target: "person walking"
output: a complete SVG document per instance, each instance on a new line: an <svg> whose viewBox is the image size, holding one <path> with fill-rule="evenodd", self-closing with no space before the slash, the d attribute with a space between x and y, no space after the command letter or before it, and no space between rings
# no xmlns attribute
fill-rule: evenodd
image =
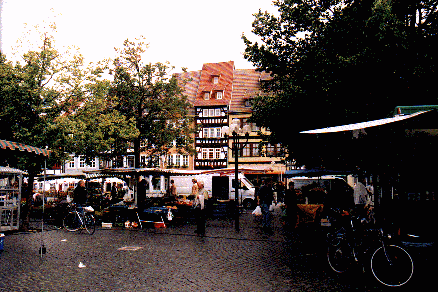
<svg viewBox="0 0 438 292"><path fill-rule="evenodd" d="M198 192L195 198L194 203L194 207L197 226L197 228L195 231L198 235L203 236L205 235L205 197L208 195L206 190L205 190L203 181L197 181L198 188Z"/></svg>
<svg viewBox="0 0 438 292"><path fill-rule="evenodd" d="M270 206L274 200L274 196L272 188L272 182L269 178L267 181L262 182L262 184L257 194L257 202L260 207L261 207L263 219L262 217L262 227L265 232L272 233L271 226L271 213L269 210Z"/></svg>

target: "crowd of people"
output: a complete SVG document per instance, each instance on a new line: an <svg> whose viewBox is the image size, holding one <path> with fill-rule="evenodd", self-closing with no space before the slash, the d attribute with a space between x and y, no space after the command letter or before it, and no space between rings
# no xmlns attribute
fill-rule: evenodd
<svg viewBox="0 0 438 292"><path fill-rule="evenodd" d="M300 192L296 190L293 180L288 183L288 187L281 181L275 183L269 178L263 180L256 192L256 203L260 207L262 215L262 229L267 232L272 232L271 225L272 213L270 209L272 204L282 203L285 208L286 222L288 226L295 227L297 223L297 205L301 202L299 198ZM196 221L197 226L196 233L202 236L205 232L206 209L208 204L209 195L204 186L204 182L193 177L191 190L192 206ZM372 185L368 185L361 179L358 180L354 187L354 209L358 212L365 212L372 207L372 200L371 195L373 192ZM88 196L84 181L80 181L73 194L74 202L79 205L85 205L87 201ZM138 184L137 201L137 205L139 209L144 209L146 200L146 189L147 185L145 179L140 179ZM166 197L176 201L178 195L175 183L172 179ZM111 193L117 191L114 185Z"/></svg>

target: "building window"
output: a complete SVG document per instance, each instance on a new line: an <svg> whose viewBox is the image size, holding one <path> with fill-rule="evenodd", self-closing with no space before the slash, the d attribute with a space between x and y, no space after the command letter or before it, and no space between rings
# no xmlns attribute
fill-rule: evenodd
<svg viewBox="0 0 438 292"><path fill-rule="evenodd" d="M72 160L69 161L69 168L75 168L75 163L74 158L73 156Z"/></svg>
<svg viewBox="0 0 438 292"><path fill-rule="evenodd" d="M161 178L159 177L153 177L152 180L153 190L161 190Z"/></svg>
<svg viewBox="0 0 438 292"><path fill-rule="evenodd" d="M212 80L214 84L218 84L219 78L219 76L213 76Z"/></svg>
<svg viewBox="0 0 438 292"><path fill-rule="evenodd" d="M186 167L187 167L189 163L188 164L188 160L189 156L187 155L183 155L183 166Z"/></svg>
<svg viewBox="0 0 438 292"><path fill-rule="evenodd" d="M220 138L222 137L221 128L219 127L212 127L210 128L203 128L202 133L203 134L202 138Z"/></svg>
<svg viewBox="0 0 438 292"><path fill-rule="evenodd" d="M215 159L220 159L221 151L221 149L220 148L216 148L215 151Z"/></svg>
<svg viewBox="0 0 438 292"><path fill-rule="evenodd" d="M209 109L209 115L210 117L214 117L215 115L215 109Z"/></svg>
<svg viewBox="0 0 438 292"><path fill-rule="evenodd" d="M79 166L81 168L85 168L86 164L85 161L85 157L81 156L80 155Z"/></svg>
<svg viewBox="0 0 438 292"><path fill-rule="evenodd" d="M247 144L242 150L242 154L240 154L244 157L251 157L252 155L251 156L252 152L251 154L251 148L249 144Z"/></svg>
<svg viewBox="0 0 438 292"><path fill-rule="evenodd" d="M203 117L208 117L209 116L208 113L208 109L203 109Z"/></svg>
<svg viewBox="0 0 438 292"><path fill-rule="evenodd" d="M218 91L216 94L216 99L222 99L223 97L223 92L222 91Z"/></svg>
<svg viewBox="0 0 438 292"><path fill-rule="evenodd" d="M241 148L245 145L242 143L240 143L236 146L240 148L239 149L238 153L239 157L259 157L260 155L259 147L259 143L255 142L250 142L252 143L247 143L243 149ZM232 152L232 156L234 159L235 155L235 151Z"/></svg>
<svg viewBox="0 0 438 292"><path fill-rule="evenodd" d="M219 109L215 109L215 116L218 116L216 117L221 116L221 110Z"/></svg>
<svg viewBox="0 0 438 292"><path fill-rule="evenodd" d="M96 162L94 158L90 163L90 167L93 168L97 167L96 166Z"/></svg>
<svg viewBox="0 0 438 292"><path fill-rule="evenodd" d="M245 107L251 107L251 103L252 103L251 99L246 99L245 102Z"/></svg>
<svg viewBox="0 0 438 292"><path fill-rule="evenodd" d="M267 144L266 147L266 156L270 157L281 156L282 156L284 152L282 146L281 148L281 144L277 143L279 144Z"/></svg>
<svg viewBox="0 0 438 292"><path fill-rule="evenodd" d="M258 157L260 156L259 145L258 143L253 143L252 150L253 157Z"/></svg>
<svg viewBox="0 0 438 292"><path fill-rule="evenodd" d="M209 100L210 98L210 93L209 92L205 92L203 93L204 97L204 100Z"/></svg>
<svg viewBox="0 0 438 292"><path fill-rule="evenodd" d="M175 158L176 159L175 162L176 167L180 167L181 155L176 155Z"/></svg>
<svg viewBox="0 0 438 292"><path fill-rule="evenodd" d="M208 159L214 159L214 148L209 148L208 151Z"/></svg>
<svg viewBox="0 0 438 292"><path fill-rule="evenodd" d="M134 166L135 157L131 155L127 157L127 167L129 168L133 168Z"/></svg>
<svg viewBox="0 0 438 292"><path fill-rule="evenodd" d="M208 149L204 148L203 150L202 148L202 159L207 159Z"/></svg>

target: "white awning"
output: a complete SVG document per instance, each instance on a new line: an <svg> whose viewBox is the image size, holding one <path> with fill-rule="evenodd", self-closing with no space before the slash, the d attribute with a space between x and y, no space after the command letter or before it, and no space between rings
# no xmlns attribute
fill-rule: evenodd
<svg viewBox="0 0 438 292"><path fill-rule="evenodd" d="M395 117L376 120L371 121L345 125L333 127L324 128L320 129L310 130L299 132L302 134L312 134L331 133L347 131L351 131L363 129L371 127L379 126L408 119L430 111L421 111L413 114L396 116Z"/></svg>

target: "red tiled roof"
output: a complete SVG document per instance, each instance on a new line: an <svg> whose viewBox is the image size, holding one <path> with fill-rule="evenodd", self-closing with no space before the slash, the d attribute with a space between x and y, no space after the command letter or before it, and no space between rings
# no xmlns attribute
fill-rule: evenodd
<svg viewBox="0 0 438 292"><path fill-rule="evenodd" d="M230 100L233 87L233 82L234 64L233 60L228 62L212 63L205 63L201 71L201 75L199 87L196 99L197 103L200 100L204 100L203 95L203 91L219 90L223 91L223 100ZM213 76L220 76L217 84L213 84L212 79ZM217 102L214 99L210 99L213 106Z"/></svg>
<svg viewBox="0 0 438 292"><path fill-rule="evenodd" d="M212 99L206 100L202 99L204 100L196 100L194 104L194 106L207 106L224 105L228 105L229 103L229 101L225 100L221 99L223 100Z"/></svg>
<svg viewBox="0 0 438 292"><path fill-rule="evenodd" d="M188 97L190 103L195 106L203 106L230 105L230 111L234 112L251 113L251 108L245 106L245 100L252 98L258 95L260 91L260 80L266 80L270 78L269 74L264 72L258 72L254 69L235 69L233 60L228 62L212 63L205 63L201 71L194 71L176 74L178 79L190 79L185 86L184 92ZM218 100L213 97L208 100L204 100L203 92L212 92L217 91L223 91L222 99ZM220 76L218 84L213 84L212 79L213 76Z"/></svg>
<svg viewBox="0 0 438 292"><path fill-rule="evenodd" d="M251 108L245 106L245 101L252 98L256 96L260 93L260 80L263 80L269 78L269 75L263 72L258 72L254 69L238 69L234 71L233 90L233 94L230 106L230 112L234 112L251 113Z"/></svg>
<svg viewBox="0 0 438 292"><path fill-rule="evenodd" d="M186 72L174 74L180 83L181 86L185 80L186 82L183 92L187 97L189 102L193 105L197 94L200 80L201 72L202 71L189 71L191 72ZM194 116L195 112L194 113L194 108L190 108L190 115Z"/></svg>

